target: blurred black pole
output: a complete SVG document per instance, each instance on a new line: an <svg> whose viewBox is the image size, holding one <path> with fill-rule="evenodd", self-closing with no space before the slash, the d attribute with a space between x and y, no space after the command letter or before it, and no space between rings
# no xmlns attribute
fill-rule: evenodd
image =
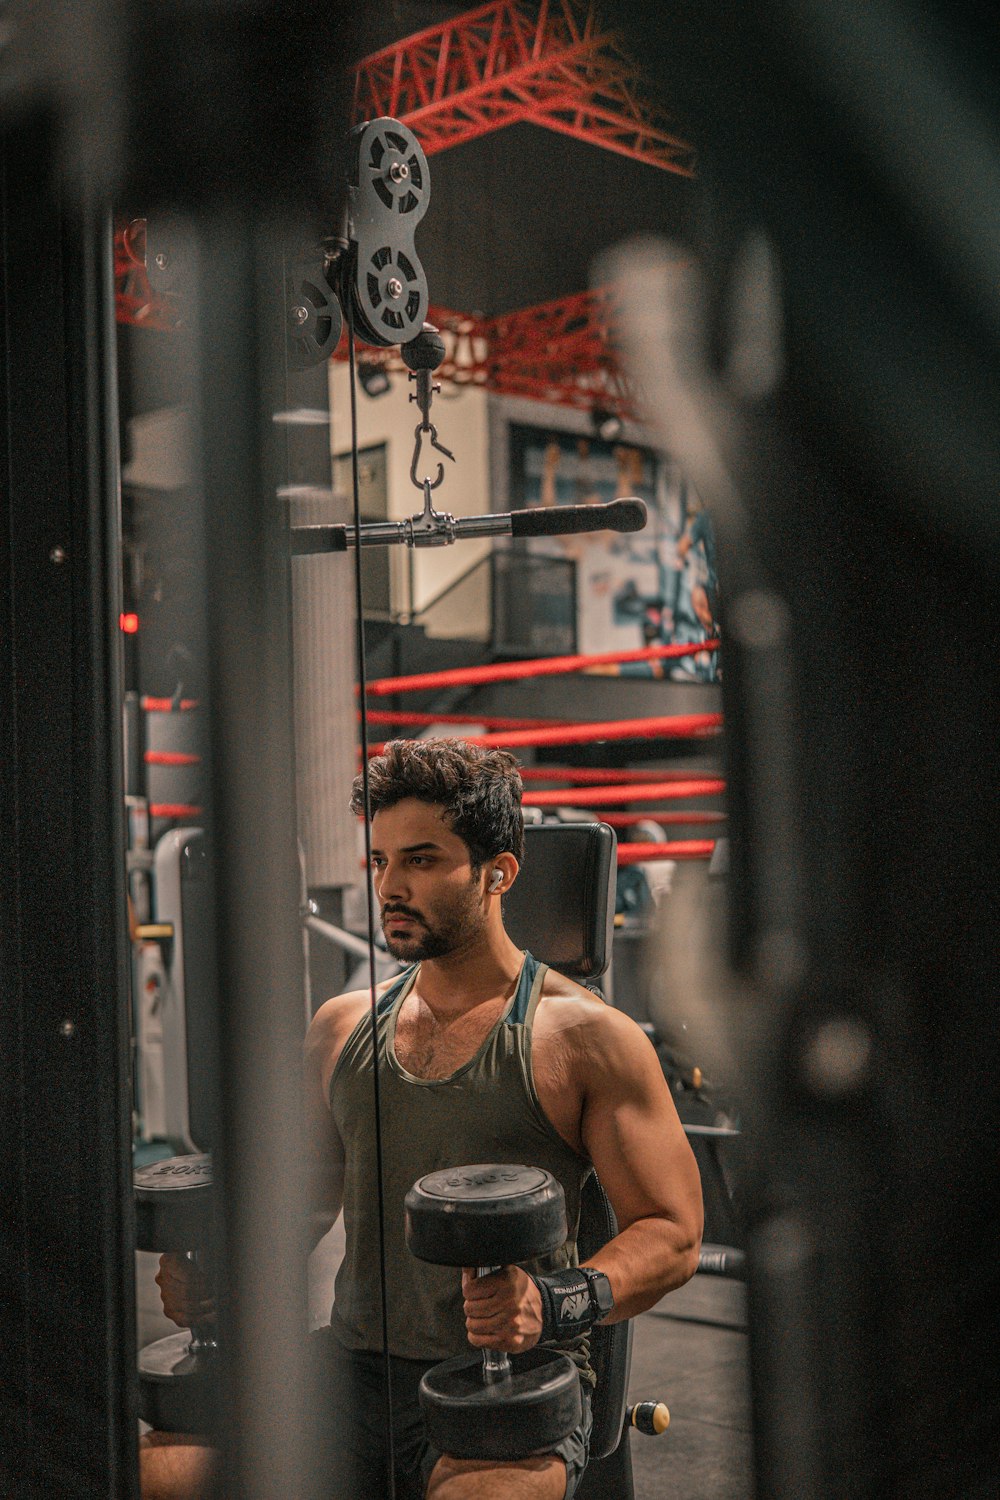
<svg viewBox="0 0 1000 1500"><path fill-rule="evenodd" d="M679 0L650 23L649 7L622 0L617 11L699 156L699 243L667 252L662 242L623 255L619 270L653 418L718 524L732 870L729 886L731 1048L748 1108L748 1265L756 1479L763 1500L987 1500L1000 1473L1000 1378L993 1349L998 1290L994 1123L1000 1106L996 1005L996 894L1000 884L1000 829L994 767L1000 724L997 660L1000 325L996 262L1000 196L995 18L985 7L890 0L790 0L738 5Z"/></svg>
<svg viewBox="0 0 1000 1500"><path fill-rule="evenodd" d="M13 0L0 23L2 398L3 529L0 535L0 729L4 750L0 821L6 854L0 875L0 1071L6 1168L0 1189L0 1278L5 1290L5 1375L0 1387L0 1486L8 1496L136 1494L135 1348L119 618L120 598L109 214L98 236L92 200L117 198L138 214L176 213L193 225L201 253L192 295L204 321L196 325L198 472L206 489L211 593L211 810L218 937L219 1171L228 1282L238 1293L228 1317L231 1350L223 1365L227 1491L236 1496L308 1495L303 1437L307 1400L297 1376L306 1321L298 1099L302 998L289 697L287 558L269 440L281 360L280 267L262 253L258 224L303 226L312 245L339 223L351 66L364 51L348 9L310 3L83 0L73 7Z"/></svg>
<svg viewBox="0 0 1000 1500"><path fill-rule="evenodd" d="M231 1297L225 1323L225 1426L219 1435L226 1449L224 1490L234 1496L308 1495L305 1419L308 1408L303 1367L307 1301L303 1229L305 1204L301 1104L302 988L291 697L289 556L284 513L276 496L275 429L283 337L281 262L255 216L233 204L226 213L197 215L196 288L192 287L198 483L205 497L211 775L209 830L217 932L219 1126L215 1156L224 1208L220 1252Z"/></svg>
<svg viewBox="0 0 1000 1500"><path fill-rule="evenodd" d="M70 189L61 163L54 110L8 114L0 147L0 344L0 464L4 477L0 542L0 843L0 1156L0 1282L4 1289L4 1375L0 1385L0 1489L9 1497L137 1495L134 1301L127 933L125 917L117 442L110 211L77 183Z"/></svg>
<svg viewBox="0 0 1000 1500"><path fill-rule="evenodd" d="M306 1199L300 1090L303 986L294 782L289 554L275 414L286 407L283 251L307 252L340 223L351 67L362 51L342 9L311 3L203 3L129 7L131 34L128 192L152 222L163 215L184 254L175 264L186 307L192 388L193 471L202 499L207 596L209 786L206 821L215 925L217 1102L213 1157L219 1190L218 1264L225 1301L222 1323L220 1427L213 1437L224 1451L218 1490L239 1500L313 1496L307 1374Z"/></svg>

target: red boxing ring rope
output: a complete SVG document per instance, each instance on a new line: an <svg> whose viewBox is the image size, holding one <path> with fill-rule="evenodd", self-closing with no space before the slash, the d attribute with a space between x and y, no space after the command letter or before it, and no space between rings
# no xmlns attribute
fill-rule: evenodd
<svg viewBox="0 0 1000 1500"><path fill-rule="evenodd" d="M707 774L702 770L682 770L658 768L654 771L649 770L606 768L575 768L538 765L529 767L520 767L519 772L522 782L535 781L563 781L578 784L598 784L603 785L648 782L653 775L659 781L687 781Z"/></svg>
<svg viewBox="0 0 1000 1500"><path fill-rule="evenodd" d="M594 814L595 819L605 823L614 828L626 828L638 823L654 823L662 826L677 825L698 825L717 824L727 821L727 814L720 812L699 810L677 811L654 810L649 812L612 812L603 810ZM567 806L572 808L573 802L568 802Z"/></svg>
<svg viewBox="0 0 1000 1500"><path fill-rule="evenodd" d="M474 685L585 671L598 666L680 658L718 649L719 640L712 640L694 644L684 643L653 646L631 651L544 658L526 662L495 664L374 680L366 685L368 696L388 696L411 691L422 691L453 686Z"/></svg>
<svg viewBox="0 0 1000 1500"><path fill-rule="evenodd" d="M200 707L198 700L192 699L183 699L176 705L172 699L153 697L147 695L140 698L140 707L147 712L189 711Z"/></svg>
<svg viewBox="0 0 1000 1500"><path fill-rule="evenodd" d="M538 729L560 727L576 722L570 720L499 717L491 713L471 714L444 712L438 714L398 711L368 710L367 717L369 724L402 725L417 727L427 727L439 724L471 724L486 725L492 730Z"/></svg>
<svg viewBox="0 0 1000 1500"><path fill-rule="evenodd" d="M549 789L526 793L523 800L525 806L575 806L600 808L636 801L655 801L719 795L725 790L725 783L720 779L704 778L685 782L650 783L641 785L590 787L574 791L568 801L566 789Z"/></svg>
<svg viewBox="0 0 1000 1500"><path fill-rule="evenodd" d="M710 858L715 848L715 840L683 840L661 843L626 843L617 845L617 857L619 867L655 860L689 860Z"/></svg>
<svg viewBox="0 0 1000 1500"><path fill-rule="evenodd" d="M560 727L549 729L511 731L494 734L462 736L466 743L477 746L510 748L522 746L569 745L615 740L649 738L700 738L713 735L721 729L723 716L719 713L671 716ZM380 754L384 749L384 744L369 746L369 755Z"/></svg>

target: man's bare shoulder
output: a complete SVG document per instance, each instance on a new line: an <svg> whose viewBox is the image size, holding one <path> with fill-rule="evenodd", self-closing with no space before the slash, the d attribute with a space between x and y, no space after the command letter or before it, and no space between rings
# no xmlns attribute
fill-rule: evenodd
<svg viewBox="0 0 1000 1500"><path fill-rule="evenodd" d="M324 1091L344 1045L357 1024L369 1011L371 1004L371 991L366 988L343 993L328 1000L318 1008L309 1026L304 1043L305 1066L318 1074ZM380 998L396 981L395 977L376 986L376 997Z"/></svg>
<svg viewBox="0 0 1000 1500"><path fill-rule="evenodd" d="M342 1032L345 1039L371 1004L371 991L368 987L339 994L329 999L320 1006L314 1015L307 1032L306 1044L332 1040ZM397 975L376 985L376 998L380 999L397 980Z"/></svg>
<svg viewBox="0 0 1000 1500"><path fill-rule="evenodd" d="M534 1023L535 1035L547 1035L581 1028L586 1031L602 1027L610 1008L601 996L550 967L546 973Z"/></svg>
<svg viewBox="0 0 1000 1500"><path fill-rule="evenodd" d="M546 974L534 1024L536 1039L543 1040L560 1038L577 1046L584 1055L599 1053L607 1060L611 1054L624 1060L637 1052L644 1054L652 1050L646 1035L632 1018L610 1005L599 995L552 969Z"/></svg>

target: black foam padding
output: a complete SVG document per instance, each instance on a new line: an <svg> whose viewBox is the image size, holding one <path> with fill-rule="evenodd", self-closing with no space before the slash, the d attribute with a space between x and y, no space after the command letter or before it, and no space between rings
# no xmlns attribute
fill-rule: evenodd
<svg viewBox="0 0 1000 1500"><path fill-rule="evenodd" d="M293 526L290 531L290 552L292 556L343 551L347 550L347 528L342 525L317 525Z"/></svg>
<svg viewBox="0 0 1000 1500"><path fill-rule="evenodd" d="M518 876L503 903L504 924L513 941L568 977L583 982L601 976L611 960L614 913L614 885L617 840L610 826L597 822L526 825L525 830L524 859Z"/></svg>
<svg viewBox="0 0 1000 1500"><path fill-rule="evenodd" d="M536 1167L500 1163L463 1166L436 1171L419 1179L405 1197L405 1239L412 1253L422 1260L441 1265L476 1266L516 1264L548 1254L564 1243L568 1233L563 1189L550 1173Z"/></svg>
<svg viewBox="0 0 1000 1500"><path fill-rule="evenodd" d="M602 505L576 505L540 507L511 512L511 535L516 536L544 536L605 530L631 532L643 529L646 525L647 513L645 503L639 498L626 498Z"/></svg>

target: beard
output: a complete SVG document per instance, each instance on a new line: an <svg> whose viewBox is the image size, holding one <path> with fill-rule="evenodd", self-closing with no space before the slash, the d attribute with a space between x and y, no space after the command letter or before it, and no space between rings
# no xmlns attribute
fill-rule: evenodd
<svg viewBox="0 0 1000 1500"><path fill-rule="evenodd" d="M397 903L382 909L383 935L387 950L398 961L412 962L443 957L466 945L483 924L482 912L477 897L475 885L470 885L467 893L426 915ZM404 936L390 937L386 929L393 914L409 917L419 925Z"/></svg>

